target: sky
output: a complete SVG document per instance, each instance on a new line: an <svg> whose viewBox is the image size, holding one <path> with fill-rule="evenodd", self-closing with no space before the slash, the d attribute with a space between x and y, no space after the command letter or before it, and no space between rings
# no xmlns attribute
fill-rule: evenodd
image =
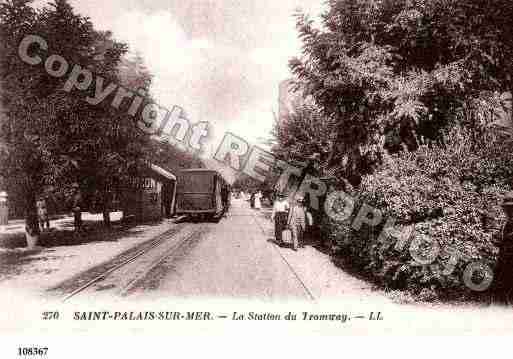
<svg viewBox="0 0 513 359"><path fill-rule="evenodd" d="M323 8L323 0L94 0L69 0L76 12L90 17L98 30L112 30L115 38L128 43L131 50L140 52L153 76L152 93L159 104L170 109L175 105L183 107L191 122L209 121L214 139L219 140L226 131L230 131L254 143L261 137L267 137L273 125L273 111L277 113L279 82L291 77L288 67L288 59L301 53L301 45L297 37L293 15L295 9L300 8L313 16L320 14ZM36 7L48 1L36 1Z"/></svg>

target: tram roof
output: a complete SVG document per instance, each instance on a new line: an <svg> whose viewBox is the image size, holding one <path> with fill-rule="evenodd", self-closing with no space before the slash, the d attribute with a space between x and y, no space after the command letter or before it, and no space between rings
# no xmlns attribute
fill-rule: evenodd
<svg viewBox="0 0 513 359"><path fill-rule="evenodd" d="M192 173L200 173L212 175L217 175L221 177L225 181L226 181L225 177L218 171L213 169L201 168L194 168L192 169L185 169L180 171L181 174Z"/></svg>
<svg viewBox="0 0 513 359"><path fill-rule="evenodd" d="M174 175L170 172L154 164L150 164L150 168L155 172L168 179L176 181L176 176Z"/></svg>
<svg viewBox="0 0 513 359"><path fill-rule="evenodd" d="M192 169L184 169L179 172L205 172L216 173L220 173L217 171L212 169L202 168L196 168Z"/></svg>

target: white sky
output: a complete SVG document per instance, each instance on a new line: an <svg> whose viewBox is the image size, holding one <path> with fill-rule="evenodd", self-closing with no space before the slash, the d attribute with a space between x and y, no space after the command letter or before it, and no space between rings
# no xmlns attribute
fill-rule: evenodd
<svg viewBox="0 0 513 359"><path fill-rule="evenodd" d="M321 12L324 0L95 0L70 0L76 12L89 16L98 29L112 30L116 39L127 42L131 49L141 53L154 76L152 91L159 103L169 109L176 105L183 107L192 122L209 121L214 129L214 142L229 130L250 141L256 141L259 136L267 137L273 122L272 109L277 113L278 83L291 76L288 69L288 59L300 53L300 43L297 37L293 12L298 7L315 16ZM48 2L40 0L36 3Z"/></svg>

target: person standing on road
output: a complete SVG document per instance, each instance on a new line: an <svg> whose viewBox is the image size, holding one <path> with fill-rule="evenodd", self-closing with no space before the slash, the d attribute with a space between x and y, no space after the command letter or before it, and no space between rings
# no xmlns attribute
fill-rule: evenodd
<svg viewBox="0 0 513 359"><path fill-rule="evenodd" d="M493 294L495 301L506 304L513 303L513 192L510 192L505 195L502 203L502 207L506 215L506 222L502 231L502 239L500 244L497 265L495 271L493 287Z"/></svg>
<svg viewBox="0 0 513 359"><path fill-rule="evenodd" d="M73 192L72 203L72 210L74 218L74 223L76 233L77 232L81 231L82 227L82 219L81 215L82 209L82 196L78 183L74 183L73 186L74 194Z"/></svg>
<svg viewBox="0 0 513 359"><path fill-rule="evenodd" d="M288 221L291 227L293 244L293 249L297 251L298 247L304 248L304 234L306 227L306 209L304 205L304 199L298 196L296 205L293 206L290 211Z"/></svg>
<svg viewBox="0 0 513 359"><path fill-rule="evenodd" d="M255 208L255 194L257 194L253 191L251 191L250 200L250 206L251 208Z"/></svg>
<svg viewBox="0 0 513 359"><path fill-rule="evenodd" d="M41 231L44 231L45 227L45 223L48 229L50 229L50 224L48 215L47 204L45 198L41 195L36 202L38 218L41 229Z"/></svg>
<svg viewBox="0 0 513 359"><path fill-rule="evenodd" d="M230 192L228 187L226 186L222 186L221 191L221 196L223 208L223 216L226 217L229 209L230 201Z"/></svg>
<svg viewBox="0 0 513 359"><path fill-rule="evenodd" d="M261 191L257 191L255 194L254 205L255 209L260 210L261 208L261 201L262 195Z"/></svg>
<svg viewBox="0 0 513 359"><path fill-rule="evenodd" d="M226 186L222 186L221 189L221 199L223 207L226 211L227 208L228 196L228 191Z"/></svg>
<svg viewBox="0 0 513 359"><path fill-rule="evenodd" d="M274 202L272 211L271 218L275 225L275 236L276 240L279 244L283 244L282 233L286 226L287 222L288 215L290 207L285 195L282 192L278 193L277 198Z"/></svg>

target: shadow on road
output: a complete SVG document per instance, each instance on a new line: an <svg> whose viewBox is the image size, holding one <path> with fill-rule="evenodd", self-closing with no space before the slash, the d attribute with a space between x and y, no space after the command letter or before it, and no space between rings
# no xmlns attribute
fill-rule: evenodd
<svg viewBox="0 0 513 359"><path fill-rule="evenodd" d="M215 217L198 217L188 216L186 215L173 222L176 223L219 223L223 217L224 218L226 217L223 215Z"/></svg>
<svg viewBox="0 0 513 359"><path fill-rule="evenodd" d="M131 236L136 236L143 231L130 231L137 224L126 224L119 222L113 222L110 227L107 227L102 223L94 221L84 221L82 230L78 232L74 231L73 221L69 226L67 222L64 226L63 224L63 229L55 230L43 233L40 240L40 246L45 248L61 246L78 245L86 244L96 242L111 242L116 241L127 235L129 230Z"/></svg>
<svg viewBox="0 0 513 359"><path fill-rule="evenodd" d="M59 228L53 228L42 233L37 247L33 249L26 248L25 233L15 233L16 238L9 238L7 245L0 249L0 281L22 273L24 267L29 264L52 259L52 253L56 247L73 246L83 245L104 242L115 242L120 241L127 237L134 238L143 235L149 228L133 228L140 225L151 226L157 226L161 222L137 223L123 223L119 221L112 222L110 227L106 227L102 222L94 221L83 221L83 230L77 233L74 229L72 220L69 226L67 222ZM45 255L38 255L43 252Z"/></svg>

